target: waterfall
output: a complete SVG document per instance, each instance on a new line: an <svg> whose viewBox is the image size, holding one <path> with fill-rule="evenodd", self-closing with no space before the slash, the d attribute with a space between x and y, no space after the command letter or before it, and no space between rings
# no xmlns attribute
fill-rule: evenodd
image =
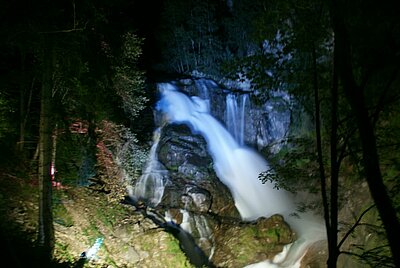
<svg viewBox="0 0 400 268"><path fill-rule="evenodd" d="M289 248L286 256L274 261L279 263L279 267L297 267L302 257L309 246L322 237L323 230L321 223L311 215L305 214L295 217L295 197L290 193L284 190L277 190L272 182L262 184L258 178L259 173L268 169L268 163L256 152L239 144L233 137L209 112L209 107L204 100L196 96L190 97L180 92L176 86L170 83L163 83L158 85L161 96L156 108L164 114L170 123L182 123L188 125L194 133L202 135L207 142L208 150L213 160L215 172L219 178L230 190L234 199L236 207L244 220L254 220L263 216L270 216L274 214L282 214L285 219L298 234L298 238ZM266 267L277 267L274 262L267 261L260 264Z"/></svg>
<svg viewBox="0 0 400 268"><path fill-rule="evenodd" d="M166 83L160 85L160 90L162 97L158 103L157 108L162 111L170 122L177 123L185 123L196 133L200 134L206 139L209 152L213 159L214 168L219 178L230 190L235 200L235 204L243 218L247 220L253 220L259 217L284 212L288 215L294 212L294 207L290 199L290 193L283 190L277 191L272 183L263 184L259 181L258 176L261 172L267 170L268 166L265 160L254 151L248 148L239 145L228 131L213 117L208 113L207 106L199 97L189 97L178 91L174 85Z"/></svg>
<svg viewBox="0 0 400 268"><path fill-rule="evenodd" d="M187 197L181 199L184 203L184 209L181 209L180 211L182 215L182 221L180 225L182 229L193 235L196 231L198 234L199 242L199 246L203 248L210 248L209 260L211 260L215 250L215 243L212 231L209 226L207 219L202 215L197 215L195 214L191 216L189 210L189 204L192 199L196 206L199 204L196 201L197 195L190 192L190 187L187 191ZM172 217L166 217L170 219Z"/></svg>
<svg viewBox="0 0 400 268"><path fill-rule="evenodd" d="M209 88L210 84L209 80L201 79L199 79L195 81L196 89L198 89L198 96L207 102L209 102L210 98L209 93ZM215 83L210 86L215 86L215 87L217 86Z"/></svg>
<svg viewBox="0 0 400 268"><path fill-rule="evenodd" d="M153 144L150 151L149 158L143 173L137 182L133 190L132 197L135 201L144 201L147 205L154 206L158 205L162 199L166 182L168 178L168 172L158 160L157 155L157 149L160 138L161 129L159 128L154 131L153 138Z"/></svg>
<svg viewBox="0 0 400 268"><path fill-rule="evenodd" d="M226 118L225 120L228 131L231 133L239 144L240 145L244 145L245 125L245 114L247 106L248 98L248 94L241 94L238 96L232 93L231 93L226 96Z"/></svg>

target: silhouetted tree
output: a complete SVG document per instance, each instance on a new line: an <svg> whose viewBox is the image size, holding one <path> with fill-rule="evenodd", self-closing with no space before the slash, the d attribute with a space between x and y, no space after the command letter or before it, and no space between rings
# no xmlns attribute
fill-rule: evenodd
<svg viewBox="0 0 400 268"><path fill-rule="evenodd" d="M378 210L385 229L395 265L400 267L400 224L395 210L383 180L373 124L368 108L367 99L371 100L372 96L366 96L367 89L372 87L373 92L379 90L379 86L374 83L373 79L381 80L383 78L380 68L390 69L398 74L399 65L392 61L399 56L398 36L391 35L392 27L399 27L399 21L391 8L395 8L392 2L382 3L378 6L368 2L363 8L357 7L359 14L351 15L357 9L347 8L343 1L332 1L331 13L333 30L335 34L335 51L338 55L336 58L340 80L356 121L362 148L362 161L370 191ZM376 51L377 42L372 46L360 45L362 39L368 39L370 34L389 42L381 44L379 49L384 51ZM357 36L360 40L350 39L350 28L358 30ZM379 97L384 99L392 84L388 84ZM366 61L361 57L370 55L374 53L379 53L380 57L374 56ZM372 13L378 12L375 18L368 15ZM377 105L376 109L383 109L383 105ZM391 42L398 43L391 47ZM365 24L371 27L366 29ZM354 18L350 22L348 18Z"/></svg>

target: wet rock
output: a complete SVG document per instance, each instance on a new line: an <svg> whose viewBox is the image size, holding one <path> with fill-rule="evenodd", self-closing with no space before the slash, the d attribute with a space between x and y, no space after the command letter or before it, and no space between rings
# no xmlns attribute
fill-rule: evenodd
<svg viewBox="0 0 400 268"><path fill-rule="evenodd" d="M289 226L284 220L283 216L277 214L267 218L259 218L256 222L256 228L260 238L266 238L269 243L282 244L288 244L294 241L294 235Z"/></svg>
<svg viewBox="0 0 400 268"><path fill-rule="evenodd" d="M233 97L240 100L241 96L247 95L248 103L245 114L244 131L244 140L247 145L257 148L261 150L265 148L271 153L277 153L281 148L280 142L285 139L292 124L293 112L293 101L289 94L280 90L270 90L262 103L257 96L257 91L249 91L233 87L229 88L216 84L213 80L201 78L203 79L194 79L190 82L186 79L180 83L184 85L181 89L191 96L198 96L209 101L211 114L220 121L226 123L227 114L226 109L226 103L227 95L235 96Z"/></svg>
<svg viewBox="0 0 400 268"><path fill-rule="evenodd" d="M191 204L191 208L199 211L205 213L209 211L210 210L212 201L210 192L201 188L197 187L189 187L187 190L187 194L190 198Z"/></svg>
<svg viewBox="0 0 400 268"><path fill-rule="evenodd" d="M327 242L325 241L318 241L311 245L311 246L306 253L301 262L301 268L322 268L326 267L326 262L328 257L328 253Z"/></svg>
<svg viewBox="0 0 400 268"><path fill-rule="evenodd" d="M202 171L206 174L210 166L211 168L212 161L207 152L206 145L203 138L198 135L193 135L188 127L184 125L168 125L163 130L161 139L158 148L158 157L160 162L168 169L176 172L180 166L190 164L189 166L197 169L196 172ZM193 170L189 174L190 175L194 174Z"/></svg>
<svg viewBox="0 0 400 268"><path fill-rule="evenodd" d="M226 186L221 183L215 173L212 167L213 162L207 151L207 146L204 138L198 135L194 135L188 127L184 125L171 125L165 127L162 132L162 136L158 148L158 157L160 162L168 169L170 180L167 184L161 206L171 208L185 208L196 213L200 213L211 212L223 216L235 217L240 218L230 193Z"/></svg>
<svg viewBox="0 0 400 268"><path fill-rule="evenodd" d="M220 182L213 169L213 162L207 150L207 144L203 137L192 132L187 125L168 125L163 128L157 151L159 160L168 171L169 179L165 189L163 198L157 209L168 215L178 225L190 234L197 244L207 256L212 256L212 261L219 267L241 267L273 257L282 251L283 246L294 241L295 237L289 226L280 215L275 215L269 218L263 218L251 223L243 223L237 210L230 192L226 186ZM261 112L257 116L266 117ZM257 127L265 128L264 124ZM226 98L222 94L218 97ZM257 130L251 130L254 134ZM253 140L253 144L257 142Z"/></svg>
<svg viewBox="0 0 400 268"><path fill-rule="evenodd" d="M163 128L158 148L158 159L168 170L169 180L164 191L164 195L161 202L157 208L160 214L166 214L174 222L186 231L190 233L195 242L207 256L212 255L215 247L214 231L218 217L229 217L240 219L240 216L236 208L232 197L227 187L220 182L213 169L213 162L207 151L207 145L203 137L196 135L191 132L190 128L184 125L170 125Z"/></svg>
<svg viewBox="0 0 400 268"><path fill-rule="evenodd" d="M229 222L221 224L216 235L216 242L218 246L215 252L214 262L217 266L226 267L242 267L251 263L259 262L267 259L271 259L283 250L283 246L294 241L295 237L289 226L280 215L274 215L269 218L261 218L252 223L244 223L238 224Z"/></svg>

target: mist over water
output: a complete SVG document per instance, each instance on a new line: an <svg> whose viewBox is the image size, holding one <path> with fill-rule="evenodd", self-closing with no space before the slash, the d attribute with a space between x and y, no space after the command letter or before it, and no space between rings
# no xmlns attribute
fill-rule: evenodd
<svg viewBox="0 0 400 268"><path fill-rule="evenodd" d="M214 169L219 178L230 190L235 201L236 206L243 220L254 220L262 216L268 217L274 214L281 214L298 235L298 239L290 246L286 246L286 251L273 262L269 261L263 262L253 267L298 267L302 256L311 243L320 240L323 236L323 230L321 222L311 214L302 214L296 217L292 215L295 211L295 196L289 192L275 189L273 183L269 182L262 184L258 177L260 173L268 169L268 164L257 152L238 143L225 127L209 113L209 106L208 102L196 96L190 97L179 91L177 87L170 83L163 83L158 85L162 97L157 104L157 109L162 112L170 123L187 124L195 134L200 134L206 139L209 152L213 159ZM233 113L237 113L237 107L235 108L233 102L228 99Z"/></svg>

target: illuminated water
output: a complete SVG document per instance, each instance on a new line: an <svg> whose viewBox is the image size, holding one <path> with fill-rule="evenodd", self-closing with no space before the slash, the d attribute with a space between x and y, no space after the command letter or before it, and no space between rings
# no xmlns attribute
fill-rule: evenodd
<svg viewBox="0 0 400 268"><path fill-rule="evenodd" d="M178 90L176 86L170 83L163 83L158 85L161 96L156 108L165 114L168 121L172 123L182 123L188 125L194 133L200 134L206 139L209 152L213 159L214 169L219 178L230 190L235 201L235 205L244 220L253 220L263 216L270 216L274 214L281 214L290 225L298 234L298 240L291 245L286 247L286 252L273 261L265 261L253 267L298 267L301 258L310 244L321 239L324 233L320 220L311 215L300 215L300 218L291 216L295 211L295 197L287 191L275 189L273 184L269 182L262 184L258 178L259 173L268 169L268 164L258 153L247 147L240 145L224 127L214 117L210 115L208 102L198 97L189 97Z"/></svg>
<svg viewBox="0 0 400 268"><path fill-rule="evenodd" d="M156 151L158 146L160 135L160 129L154 130L153 143L150 152L149 159L146 165L145 169L143 173L136 184L131 195L136 201L144 201L147 205L154 206L160 203L163 196L164 191L166 182L168 177L168 172L158 160L157 153Z"/></svg>
<svg viewBox="0 0 400 268"><path fill-rule="evenodd" d="M235 139L240 145L244 145L245 121L245 115L247 110L248 96L247 94L236 95L232 93L226 96L226 118L225 120L228 131L233 135Z"/></svg>

